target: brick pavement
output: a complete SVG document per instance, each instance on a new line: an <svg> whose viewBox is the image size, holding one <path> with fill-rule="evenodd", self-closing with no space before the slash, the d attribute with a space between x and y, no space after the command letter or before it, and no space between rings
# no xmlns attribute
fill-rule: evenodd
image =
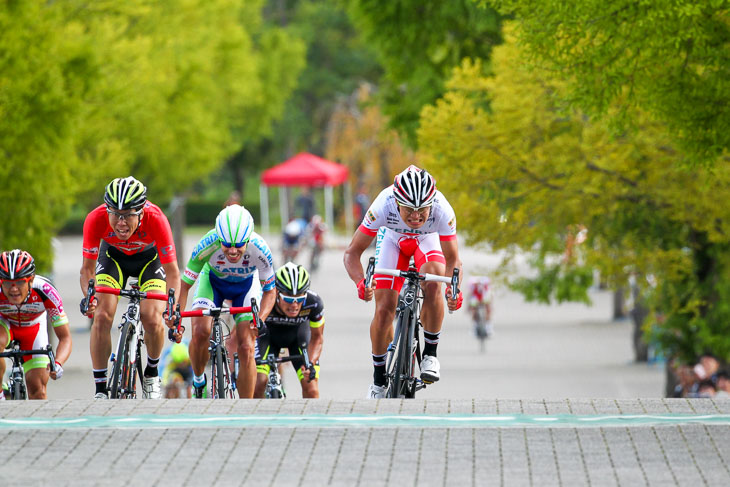
<svg viewBox="0 0 730 487"><path fill-rule="evenodd" d="M208 400L118 401L62 400L0 403L0 458L4 458L3 481L11 483L51 482L55 485L301 485L514 485L519 486L628 485L730 485L730 400L670 399L461 400L247 400L219 401ZM297 425L246 423L246 418L318 418L320 422L303 422ZM179 423L112 425L117 419L190 418ZM97 422L88 426L27 424L28 417L37 421L73 418ZM455 419L491 418L522 418L526 421L460 425ZM199 423L203 418L214 422L216 418L241 417L242 424ZM361 423L336 424L340 418L374 419L373 426ZM413 424L386 424L391 417L412 418ZM654 424L632 422L645 417L662 417ZM579 422L580 418L606 421L601 423ZM559 418L562 424L539 421Z"/></svg>

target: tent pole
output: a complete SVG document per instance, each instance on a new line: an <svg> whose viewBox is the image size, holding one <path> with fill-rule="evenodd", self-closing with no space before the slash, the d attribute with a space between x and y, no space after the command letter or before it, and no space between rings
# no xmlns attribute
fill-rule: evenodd
<svg viewBox="0 0 730 487"><path fill-rule="evenodd" d="M345 203L344 201L345 212L346 234L348 235L354 231L353 226L353 203L351 185L350 180L346 180L344 184L344 195Z"/></svg>
<svg viewBox="0 0 730 487"><path fill-rule="evenodd" d="M268 196L268 187L262 184L259 188L260 190L260 207L262 226L262 233L266 235L269 233L269 219Z"/></svg>
<svg viewBox="0 0 730 487"><path fill-rule="evenodd" d="M288 215L288 204L286 186L278 186L279 198L279 207L281 223L282 230L289 220Z"/></svg>
<svg viewBox="0 0 730 487"><path fill-rule="evenodd" d="M324 188L325 205L326 215L326 222L334 231L333 203L333 187L330 185L326 185Z"/></svg>

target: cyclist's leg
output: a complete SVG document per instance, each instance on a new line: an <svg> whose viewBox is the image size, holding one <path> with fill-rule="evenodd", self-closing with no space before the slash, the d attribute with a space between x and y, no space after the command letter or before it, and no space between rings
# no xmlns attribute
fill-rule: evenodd
<svg viewBox="0 0 730 487"><path fill-rule="evenodd" d="M195 378L194 382L199 387L204 384L203 377L206 365L209 361L210 355L208 350L213 321L211 317L195 317L191 319L192 333L192 337L189 347L190 358ZM192 302L191 309L207 309L215 307L215 293L211 285L209 276L210 270L207 264L202 270L198 277L198 284Z"/></svg>
<svg viewBox="0 0 730 487"><path fill-rule="evenodd" d="M4 350L8 344L12 340L12 336L9 324L0 318L0 352ZM6 359L2 358L0 361L0 386L1 386L5 376L6 366ZM3 388L0 388L0 400L4 398Z"/></svg>
<svg viewBox="0 0 730 487"><path fill-rule="evenodd" d="M268 381L268 376L270 369L269 365L264 364L260 365L257 365L257 372L256 383L254 391L254 398L264 398L266 388ZM272 331L270 330L267 334L260 336L256 339L255 358L258 360L266 357L271 352L270 340Z"/></svg>
<svg viewBox="0 0 730 487"><path fill-rule="evenodd" d="M427 381L438 381L440 377L440 365L437 358L437 348L440 338L441 328L444 316L444 301L441 283L437 282L426 282L422 284L424 297L421 312L420 319L424 329L424 345L421 364L421 378ZM441 275L445 274L445 260L436 234L430 234L418 238L419 243L414 255L416 266L420 272Z"/></svg>
<svg viewBox="0 0 730 487"><path fill-rule="evenodd" d="M107 374L108 362L111 352L112 345L111 330L118 303L118 299L115 295L96 293L97 305L94 315L90 333L90 350L96 393L106 393ZM126 281L125 273L120 265L114 258L121 253L102 242L97 263L95 280L97 286L101 286L119 289L123 287Z"/></svg>
<svg viewBox="0 0 730 487"><path fill-rule="evenodd" d="M144 377L159 377L158 366L165 340L166 330L162 315L166 305L163 301L149 299L141 301L140 308L140 318L144 331L144 338L147 357L147 365L144 371ZM144 292L166 293L165 273L156 252L151 252L139 272L138 276L140 290Z"/></svg>
<svg viewBox="0 0 730 487"><path fill-rule="evenodd" d="M252 313L235 314L236 329L237 351L239 359L239 374L237 378L237 387L240 398L252 398L257 381L257 367L255 362L257 330L251 328ZM250 306L250 299L255 298L260 304L262 294L261 285L256 276L252 276L248 279L234 284L238 294L234 297L227 296L232 299L233 306ZM230 289L235 289L232 285Z"/></svg>
<svg viewBox="0 0 730 487"><path fill-rule="evenodd" d="M376 274L376 289L374 294L376 307L373 319L370 326L371 348L374 372L373 374L375 386L384 388L387 382L386 359L387 348L393 338L393 321L395 317L395 310L398 300L398 293L403 283L403 279L394 277ZM378 233L376 247L376 267L406 269L409 258L402 254L397 244L397 233L382 229Z"/></svg>
<svg viewBox="0 0 730 487"><path fill-rule="evenodd" d="M319 366L315 365L316 374L314 380L309 381L309 371L305 369L305 363L303 359L298 359L291 362L296 372L301 385L303 398L319 398L318 382L319 372ZM304 322L297 327L296 334L296 342L288 347L290 355L302 354L309 344L311 336L311 330L309 322Z"/></svg>
<svg viewBox="0 0 730 487"><path fill-rule="evenodd" d="M25 375L26 386L29 399L46 399L46 386L49 378L49 374L47 369L50 363L47 355L37 354L38 355L25 356L23 360L23 368ZM12 327L12 334L15 339L19 341L21 350L42 349L49 344L46 324L47 322L47 312L38 316L30 326Z"/></svg>

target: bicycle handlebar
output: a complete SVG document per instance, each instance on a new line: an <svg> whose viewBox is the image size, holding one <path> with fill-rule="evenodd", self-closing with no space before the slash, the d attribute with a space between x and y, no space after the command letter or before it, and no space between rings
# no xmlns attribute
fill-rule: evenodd
<svg viewBox="0 0 730 487"><path fill-rule="evenodd" d="M203 316L211 316L216 317L222 314L236 314L252 312L253 310L251 306L246 307L228 307L208 308L185 311L180 312L179 314L181 318Z"/></svg>
<svg viewBox="0 0 730 487"><path fill-rule="evenodd" d="M107 287L96 287L95 289L97 293L109 294L131 298L150 299L164 301L168 301L168 295L166 294L154 292L145 292L137 290L133 290L119 289Z"/></svg>
<svg viewBox="0 0 730 487"><path fill-rule="evenodd" d="M41 354L49 356L50 364L50 368L51 372L56 371L55 360L55 356L50 344L43 349L36 349L26 350L12 349L6 352L0 352L0 358L10 358L21 357L27 355L32 355Z"/></svg>
<svg viewBox="0 0 730 487"><path fill-rule="evenodd" d="M374 269L376 274L382 274L397 277L402 277L407 278L411 275L411 271L403 271L395 269L378 268ZM448 277L444 276L427 273L422 274L418 273L418 279L426 281L436 281L445 283L452 284L452 277ZM458 269L455 269L457 278L458 280Z"/></svg>

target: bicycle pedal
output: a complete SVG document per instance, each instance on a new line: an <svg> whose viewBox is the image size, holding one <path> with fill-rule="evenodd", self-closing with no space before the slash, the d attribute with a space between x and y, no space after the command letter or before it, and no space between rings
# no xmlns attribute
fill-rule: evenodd
<svg viewBox="0 0 730 487"><path fill-rule="evenodd" d="M421 382L425 385L430 385L434 383L434 381L424 380L426 379L421 379Z"/></svg>

